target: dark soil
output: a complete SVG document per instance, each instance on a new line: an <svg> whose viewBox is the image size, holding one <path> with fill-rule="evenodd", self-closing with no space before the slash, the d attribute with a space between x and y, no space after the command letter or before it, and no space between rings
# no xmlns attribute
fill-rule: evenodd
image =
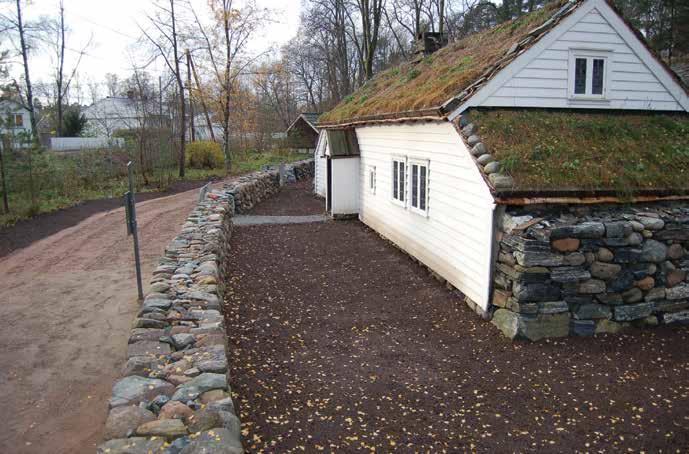
<svg viewBox="0 0 689 454"><path fill-rule="evenodd" d="M19 221L12 226L0 228L0 258L5 256L16 250L24 248L34 242L49 236L61 230L75 225L94 214L115 209L123 206L123 197L87 201L71 207L44 214L28 219ZM200 181L179 181L172 184L165 192L146 192L136 194L136 201L139 202L168 196L204 186L208 181L202 180Z"/></svg>
<svg viewBox="0 0 689 454"><path fill-rule="evenodd" d="M677 326L586 338L570 338L533 343L512 343L468 309L455 292L450 292L421 267L357 221L300 225L240 227L233 232L227 324L231 355L231 383L239 409L246 449L252 452L382 451L451 452L537 452L614 451L681 452L689 447L689 330Z"/></svg>
<svg viewBox="0 0 689 454"><path fill-rule="evenodd" d="M308 179L284 186L277 195L266 200L258 204L247 214L256 215L292 215L296 216L301 215L305 215L322 214L325 210L325 201L321 198L316 197L313 193L313 179Z"/></svg>

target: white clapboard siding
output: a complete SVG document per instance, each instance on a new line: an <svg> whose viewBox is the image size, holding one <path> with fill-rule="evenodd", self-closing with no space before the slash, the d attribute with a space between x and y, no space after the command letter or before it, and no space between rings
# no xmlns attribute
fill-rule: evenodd
<svg viewBox="0 0 689 454"><path fill-rule="evenodd" d="M314 155L315 168L314 177L314 193L322 197L326 197L326 182L327 160L324 156L325 155L324 150L327 145L326 133L324 129L320 134Z"/></svg>
<svg viewBox="0 0 689 454"><path fill-rule="evenodd" d="M674 81L665 68L660 65L611 8L602 0L588 0L540 41L504 69L453 114L452 118L471 106L502 107L588 108L607 109L633 109L680 111L689 109L689 99L683 89ZM574 83L569 77L569 54L572 49L609 51L607 79L607 98L603 102L596 100L571 99L568 88Z"/></svg>
<svg viewBox="0 0 689 454"><path fill-rule="evenodd" d="M377 231L450 282L483 308L487 308L490 290L491 242L494 203L487 186L459 135L449 122L404 125L367 126L356 129L361 154L360 171L360 198L359 211L361 221ZM429 160L428 198L428 216L424 217L392 202L392 156ZM369 188L369 172L375 166L376 180L375 192Z"/></svg>

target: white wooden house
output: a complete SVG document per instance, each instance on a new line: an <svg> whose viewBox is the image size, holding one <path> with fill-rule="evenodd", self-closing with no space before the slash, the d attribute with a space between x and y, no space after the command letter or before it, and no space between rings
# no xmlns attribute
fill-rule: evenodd
<svg viewBox="0 0 689 454"><path fill-rule="evenodd" d="M11 138L14 147L19 147L28 146L32 132L32 128L30 120L30 115L28 110L20 104L15 101L9 100L0 100L0 134Z"/></svg>
<svg viewBox="0 0 689 454"><path fill-rule="evenodd" d="M593 111L610 111L610 116L641 111L681 112L684 116L689 109L687 90L672 71L650 50L642 38L606 0L585 0L570 2L556 2L545 9L448 46L415 63L407 63L379 75L319 120L321 132L315 153L316 165L315 192L325 197L328 211L334 216L353 215L410 254L462 291L479 312L489 310L492 290L497 214L504 201L535 195L545 200L556 193L518 186L477 140L460 134L472 112L509 108L530 108L575 115Z"/></svg>

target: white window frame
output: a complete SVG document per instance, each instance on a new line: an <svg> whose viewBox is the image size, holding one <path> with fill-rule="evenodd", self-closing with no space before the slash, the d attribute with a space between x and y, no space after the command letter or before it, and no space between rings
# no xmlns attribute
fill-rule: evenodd
<svg viewBox="0 0 689 454"><path fill-rule="evenodd" d="M428 217L429 205L429 193L430 161L426 159L411 158L408 159L407 170L408 176L406 180L408 189L407 197L409 210L424 217ZM412 201L413 182L411 180L413 177L412 166L426 167L426 179L424 199L424 203L425 209L418 208L413 206ZM420 193L420 183L421 173L419 169L417 176L418 180L417 187ZM416 204L420 206L421 197L420 197ZM419 198L421 195L419 192Z"/></svg>
<svg viewBox="0 0 689 454"><path fill-rule="evenodd" d="M368 166L368 180L369 192L374 195L375 195L376 191L377 176L376 175L376 167L374 166Z"/></svg>
<svg viewBox="0 0 689 454"><path fill-rule="evenodd" d="M612 51L608 50L592 49L569 49L568 76L568 93L570 100L577 101L577 100L592 101L608 101L609 85L611 78L611 60ZM604 61L603 82L603 87L602 94L592 94L593 70L593 59L600 59ZM585 93L581 94L575 93L576 68L576 59L586 59L587 65Z"/></svg>
<svg viewBox="0 0 689 454"><path fill-rule="evenodd" d="M390 164L391 177L390 184L390 198L392 202L398 205L406 208L407 204L407 193L406 189L408 180L407 176L408 172L408 167L407 160L406 156L392 156ZM402 187L400 188L398 179L398 196L401 194L404 200L400 200L399 198L395 198L394 194L395 184L395 162L404 164L404 173L403 171L404 181Z"/></svg>

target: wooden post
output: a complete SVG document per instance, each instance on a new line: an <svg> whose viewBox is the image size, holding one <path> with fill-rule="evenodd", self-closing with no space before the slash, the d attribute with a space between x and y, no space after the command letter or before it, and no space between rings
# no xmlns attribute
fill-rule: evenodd
<svg viewBox="0 0 689 454"><path fill-rule="evenodd" d="M3 210L4 214L9 214L9 209L8 194L6 177L5 170L4 159L3 155L6 148L6 144L10 141L4 136L2 136L0 142L0 176L2 179L3 203Z"/></svg>

